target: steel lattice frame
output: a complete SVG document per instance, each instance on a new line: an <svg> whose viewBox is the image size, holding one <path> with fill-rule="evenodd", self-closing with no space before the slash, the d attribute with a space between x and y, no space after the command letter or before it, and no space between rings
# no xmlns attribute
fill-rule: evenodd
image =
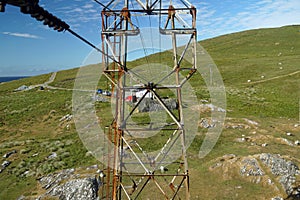
<svg viewBox="0 0 300 200"><path fill-rule="evenodd" d="M182 87L186 82L196 71L196 9L187 0L179 0L182 6L167 4L161 0L144 0L133 0L140 9L129 9L129 0L125 0L121 8L116 6L117 1L111 0L104 8L102 12L102 51L105 53L102 58L103 68L103 72L107 79L111 82L113 98L115 102L115 117L110 127L109 136L114 145L113 155L109 155L107 168L105 172L106 176L104 180L105 184L102 189L102 199L142 199L146 193L150 191L152 195L160 195L165 199L190 199L188 163L187 162L185 142L185 130L183 118L182 91ZM127 66L127 43L128 37L140 34L139 28L132 23L131 15L138 14L150 15L159 17L159 29L161 34L168 35L172 38L173 69L163 80L171 76L175 77L174 84L166 86L158 83L145 83L138 78ZM128 120L133 114L141 103L150 94L154 97L167 114L172 121L172 126L164 126L160 131L169 135L160 151L158 155L150 158L137 141L132 139L131 134L133 132L151 131L151 128L138 128L130 126ZM178 140L181 144L181 155L179 161L175 163L177 170L163 171L162 166L166 157L170 151L173 145ZM129 113L125 112L125 103L126 91L133 90L146 90L145 94L133 106ZM171 88L176 91L175 98L178 106L174 109L171 109L166 105L158 91ZM190 35L190 38L180 56L176 42L176 37L181 34ZM190 67L182 67L181 65L188 47L192 47L192 52L194 57ZM136 165L137 170L142 168L143 172L132 173L127 170L128 165ZM128 163L124 157L125 153L125 148L132 155L134 162ZM127 77L143 84L135 85L129 85L126 81ZM184 13L190 16L191 21L187 22L177 13ZM183 79L179 79L181 71L187 71Z"/></svg>

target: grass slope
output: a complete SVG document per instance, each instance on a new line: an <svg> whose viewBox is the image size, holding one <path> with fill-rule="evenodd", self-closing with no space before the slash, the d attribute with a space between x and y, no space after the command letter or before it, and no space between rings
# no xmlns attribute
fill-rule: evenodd
<svg viewBox="0 0 300 200"><path fill-rule="evenodd" d="M240 109L236 114L244 114L265 117L277 117L296 118L299 116L297 99L299 99L299 73L288 76L295 72L299 72L300 46L300 39L296 39L300 37L299 26L289 26L278 28L253 30L227 35L212 39L200 42L210 54L216 63L222 75L228 94L228 100L229 110L234 106ZM244 98L241 93L248 91ZM248 79L252 82L247 83ZM251 96L248 99L247 95Z"/></svg>
<svg viewBox="0 0 300 200"><path fill-rule="evenodd" d="M262 187L238 176L230 180L223 179L219 174L208 170L214 160L226 154L235 154L239 156L246 156L264 152L288 155L299 164L299 148L289 146L280 142L276 138L288 138L285 133L294 132L293 140L300 139L299 130L293 126L299 122L299 114L300 46L300 26L289 26L279 28L251 30L219 37L199 42L207 50L217 65L223 78L226 89L227 99L227 119L224 125L249 125L248 129L242 129L225 128L214 150L205 159L199 159L197 155L207 129L199 128L196 138L189 149L189 156L191 172L191 191L193 198L197 196L201 199L264 199L274 197L275 193L266 188ZM61 121L62 117L71 113L72 90L48 89L41 91L37 89L20 92L12 91L22 85L34 85L46 82L52 75L48 74L0 84L0 156L16 148L18 153L11 156L8 160L12 161L11 165L0 174L0 199L15 199L21 195L36 195L36 183L35 178L54 171L66 168L75 167L97 163L91 156L85 156L86 152L77 134L72 121ZM62 88L72 89L78 68L59 72L51 86ZM209 93L200 77L191 79L193 85L198 84L196 91L199 98L209 100ZM235 140L243 135L251 136L253 141L259 144L270 143L268 147L252 146L248 143L240 143ZM110 113L109 103L96 104L97 111L104 113ZM168 58L168 52L160 55L151 55L148 59ZM54 160L46 159L53 152L59 152L61 156ZM101 119L101 124L109 124L111 115ZM130 62L130 66L140 65L145 59ZM246 118L258 122L256 126L247 124ZM34 172L33 176L24 175L25 171ZM100 85L107 87L106 81L101 80ZM236 190L237 185L243 189ZM167 60L166 65L172 62ZM6 159L1 158L1 163Z"/></svg>

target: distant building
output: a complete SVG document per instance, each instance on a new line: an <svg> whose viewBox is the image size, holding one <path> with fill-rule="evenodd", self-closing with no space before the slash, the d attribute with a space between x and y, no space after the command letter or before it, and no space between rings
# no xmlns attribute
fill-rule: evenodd
<svg viewBox="0 0 300 200"><path fill-rule="evenodd" d="M142 98L144 96L147 91L148 90L143 89L145 90L141 90L137 92L136 93L136 97L138 98ZM146 98L153 98L153 94L150 92L148 92L145 97Z"/></svg>

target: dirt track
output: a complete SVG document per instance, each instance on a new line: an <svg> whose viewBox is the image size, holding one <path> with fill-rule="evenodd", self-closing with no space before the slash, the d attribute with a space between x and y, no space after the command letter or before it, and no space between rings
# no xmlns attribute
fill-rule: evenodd
<svg viewBox="0 0 300 200"><path fill-rule="evenodd" d="M252 84L261 83L269 81L276 79L277 79L289 76L295 75L299 73L300 71L295 71L297 72L292 72L292 73L279 76L274 77L267 79L256 81L248 83L243 83L246 84Z"/></svg>

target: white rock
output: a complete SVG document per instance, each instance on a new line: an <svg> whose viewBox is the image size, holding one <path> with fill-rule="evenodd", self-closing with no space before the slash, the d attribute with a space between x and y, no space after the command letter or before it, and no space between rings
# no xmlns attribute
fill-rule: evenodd
<svg viewBox="0 0 300 200"><path fill-rule="evenodd" d="M293 134L289 132L287 132L286 135L289 136L293 136Z"/></svg>
<svg viewBox="0 0 300 200"><path fill-rule="evenodd" d="M271 185L273 184L273 181L270 179L268 179L268 184Z"/></svg>
<svg viewBox="0 0 300 200"><path fill-rule="evenodd" d="M283 142L290 146L294 146L294 144L290 141L285 138L281 138L282 142Z"/></svg>
<svg viewBox="0 0 300 200"><path fill-rule="evenodd" d="M52 152L52 154L48 156L48 159L53 159L57 157L57 153L56 152Z"/></svg>
<svg viewBox="0 0 300 200"><path fill-rule="evenodd" d="M283 200L283 198L279 197L275 197L270 200Z"/></svg>
<svg viewBox="0 0 300 200"><path fill-rule="evenodd" d="M30 172L28 171L26 171L22 174L25 175L26 175Z"/></svg>
<svg viewBox="0 0 300 200"><path fill-rule="evenodd" d="M252 125L258 125L258 122L252 121L254 120L250 120L246 118L244 120L248 123Z"/></svg>
<svg viewBox="0 0 300 200"><path fill-rule="evenodd" d="M6 161L6 160L2 163L1 167L2 165L2 168L6 168L7 166L11 164L11 162L10 161Z"/></svg>
<svg viewBox="0 0 300 200"><path fill-rule="evenodd" d="M246 81L249 83L252 81L250 80Z"/></svg>

